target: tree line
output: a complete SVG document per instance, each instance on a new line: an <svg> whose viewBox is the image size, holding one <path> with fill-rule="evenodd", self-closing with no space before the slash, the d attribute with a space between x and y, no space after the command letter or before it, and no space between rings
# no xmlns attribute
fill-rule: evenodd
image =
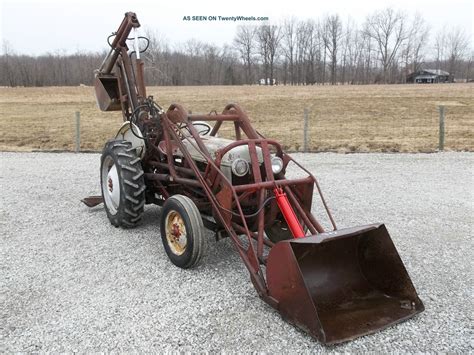
<svg viewBox="0 0 474 355"><path fill-rule="evenodd" d="M428 22L419 14L410 15L390 7L370 13L360 25L350 19L344 20L337 14L328 15L315 19L301 19L289 17L276 24L242 25L237 28L232 43L220 46L193 39L174 46L151 30L145 31L150 43L144 57L146 65L146 80L148 85L201 85L282 84L286 85L404 83L408 74L423 68L440 69L449 72L452 78L469 81L474 79L473 54L468 35L459 28L444 28L434 34ZM18 54L4 41L0 58L0 86L42 86L92 84L93 70L98 68L107 52L69 54L59 53L34 56Z"/></svg>

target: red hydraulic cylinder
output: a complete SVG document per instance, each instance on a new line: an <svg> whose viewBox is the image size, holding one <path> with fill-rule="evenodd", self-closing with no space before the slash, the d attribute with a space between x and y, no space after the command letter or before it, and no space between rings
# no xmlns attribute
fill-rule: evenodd
<svg viewBox="0 0 474 355"><path fill-rule="evenodd" d="M281 188L275 187L273 191L275 195L277 203L292 234L294 238L302 238L306 236L301 225L297 218L295 213L286 195Z"/></svg>

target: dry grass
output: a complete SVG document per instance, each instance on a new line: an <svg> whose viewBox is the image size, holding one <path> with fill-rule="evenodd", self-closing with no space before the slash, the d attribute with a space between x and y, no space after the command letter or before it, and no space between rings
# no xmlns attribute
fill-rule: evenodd
<svg viewBox="0 0 474 355"><path fill-rule="evenodd" d="M221 111L228 102L237 102L244 108L259 131L266 136L278 139L290 150L301 150L303 138L303 108L310 109L310 149L318 151L330 150L343 151L391 151L414 152L436 150L438 141L438 104L446 105L446 150L474 150L474 105L473 94L474 84L444 84L440 85L381 85L357 86L245 87L149 87L148 92L153 95L162 106L166 107L173 102L179 102L194 113L206 113L214 110ZM96 106L92 87L50 87L46 88L0 88L0 150L72 150L74 139L74 111L81 111L82 150L100 150L106 140L114 135L122 120L120 112L106 113L100 112Z"/></svg>

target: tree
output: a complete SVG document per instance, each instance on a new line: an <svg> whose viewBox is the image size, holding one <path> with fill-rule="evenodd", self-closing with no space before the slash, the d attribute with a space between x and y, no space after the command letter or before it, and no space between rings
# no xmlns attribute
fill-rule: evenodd
<svg viewBox="0 0 474 355"><path fill-rule="evenodd" d="M289 67L289 80L291 85L294 85L296 82L295 67L295 60L297 41L297 21L295 17L291 17L284 20L282 28L282 49Z"/></svg>
<svg viewBox="0 0 474 355"><path fill-rule="evenodd" d="M353 40L352 34L354 25L350 18L349 18L345 27L343 31L342 50L341 67L341 72L342 70L340 81L344 85L346 82L346 75L348 70L350 70L350 55L352 50ZM349 63L349 68L347 67Z"/></svg>
<svg viewBox="0 0 474 355"><path fill-rule="evenodd" d="M167 40L154 31L146 30L146 35L150 40L149 49L141 55L145 63L147 85L237 85L243 83L255 83L256 73L265 80L267 85L272 85L275 79L285 84L298 85L312 85L318 83L337 83L366 84L382 82L403 83L409 72L427 68L447 70L453 76L467 80L474 78L473 54L469 36L460 28L445 27L430 39L430 27L419 13L409 18L402 12L388 8L369 15L361 27L349 19L344 23L337 14L319 18L300 19L293 17L286 18L277 26L264 22L257 26L238 26L231 46L218 46L193 39L180 43L169 44ZM93 71L99 67L109 48L96 52L78 52L71 54L61 50L36 56L16 53L5 40L0 50L0 85L11 86L91 85L93 81Z"/></svg>
<svg viewBox="0 0 474 355"><path fill-rule="evenodd" d="M437 34L435 38L434 48L435 50L435 60L437 69L442 69L448 71L452 77L461 75L462 76L468 77L468 70L466 70L464 76L461 72L461 67L465 64L466 69L469 68L469 62L470 58L466 58L470 50L469 45L469 39L466 33L461 28L457 27L449 29L445 25Z"/></svg>
<svg viewBox="0 0 474 355"><path fill-rule="evenodd" d="M300 47L303 48L304 68L305 75L304 78L304 83L312 85L316 83L317 79L316 70L317 64L320 60L320 56L322 48L322 44L321 39L318 32L318 24L313 20L310 19L304 22L301 28L301 36L300 39L304 40Z"/></svg>
<svg viewBox="0 0 474 355"><path fill-rule="evenodd" d="M367 17L365 24L364 30L368 37L374 40L377 47L383 69L383 79L384 83L388 82L388 75L390 66L394 63L399 50L408 37L408 32L406 26L406 15L400 11L396 11L391 8L387 8L383 10L378 11Z"/></svg>
<svg viewBox="0 0 474 355"><path fill-rule="evenodd" d="M436 65L437 69L445 69L444 64L445 60L446 40L446 26L444 26L437 34L435 41L436 61Z"/></svg>
<svg viewBox="0 0 474 355"><path fill-rule="evenodd" d="M424 50L428 44L429 36L429 31L430 27L425 21L420 14L416 14L413 23L410 33L409 40L411 47L411 52L412 70L416 71L420 70L424 60Z"/></svg>
<svg viewBox="0 0 474 355"><path fill-rule="evenodd" d="M145 58L147 75L146 76L147 82L151 82L162 85L168 85L172 83L171 75L170 74L172 66L169 60L170 49L166 38L157 32L146 28L145 35L149 40L149 46L147 50L143 55Z"/></svg>
<svg viewBox="0 0 474 355"><path fill-rule="evenodd" d="M331 61L330 71L331 73L331 84L335 85L337 80L336 75L338 56L338 52L340 43L342 36L342 24L339 15L335 14L326 17L323 24L324 28L323 34L325 46Z"/></svg>
<svg viewBox="0 0 474 355"><path fill-rule="evenodd" d="M5 83L10 86L15 86L17 78L16 79L13 71L14 65L12 65L12 56L15 56L11 47L8 41L3 40L2 45L2 52L1 71L4 77L2 78Z"/></svg>
<svg viewBox="0 0 474 355"><path fill-rule="evenodd" d="M450 75L454 78L458 74L459 66L459 61L466 55L469 44L469 39L466 33L461 29L462 28L457 27L452 29L447 35L446 42L448 57L449 67L448 65Z"/></svg>
<svg viewBox="0 0 474 355"><path fill-rule="evenodd" d="M278 55L278 51L280 47L281 34L280 27L275 25L263 24L258 28L257 35L259 47L259 52L263 62L264 68L265 81L266 85L273 85L274 78L275 64L276 59Z"/></svg>
<svg viewBox="0 0 474 355"><path fill-rule="evenodd" d="M402 56L405 70L401 81L403 82L408 74L420 70L424 60L424 50L427 46L429 34L429 27L423 18L419 13L416 13L408 31L408 36L402 51Z"/></svg>
<svg viewBox="0 0 474 355"><path fill-rule="evenodd" d="M255 47L256 31L255 27L246 25L248 26L240 26L237 28L237 32L234 39L234 45L239 53L244 65L246 69L246 78L245 80L247 84L253 83L252 68L253 63L254 65L254 55Z"/></svg>

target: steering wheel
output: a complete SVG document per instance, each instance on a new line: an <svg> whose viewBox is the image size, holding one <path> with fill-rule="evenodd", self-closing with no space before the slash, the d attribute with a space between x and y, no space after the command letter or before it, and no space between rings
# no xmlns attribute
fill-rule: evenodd
<svg viewBox="0 0 474 355"><path fill-rule="evenodd" d="M212 128L213 127L208 124L205 122L197 121L192 123L193 125L196 129L199 136L204 136L208 134L211 130ZM185 123L178 123L176 132L178 136L181 140L185 139L185 136L191 136L191 133ZM201 125L201 128L197 127Z"/></svg>
<svg viewBox="0 0 474 355"><path fill-rule="evenodd" d="M212 128L210 125L204 122L199 122L193 122L193 126L197 128L196 129L199 135L202 136L209 134ZM201 128L198 127L201 126Z"/></svg>

